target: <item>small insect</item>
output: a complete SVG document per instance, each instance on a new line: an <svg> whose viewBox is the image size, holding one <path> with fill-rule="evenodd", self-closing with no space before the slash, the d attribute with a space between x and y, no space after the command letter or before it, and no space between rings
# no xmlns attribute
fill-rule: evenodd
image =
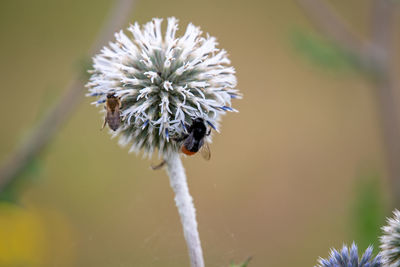
<svg viewBox="0 0 400 267"><path fill-rule="evenodd" d="M207 131L207 127L203 118L198 117L193 120L191 125L186 125L187 133L178 138L172 139L177 142L183 142L181 148L181 152L189 156L193 155L199 151L204 159L210 160L211 154L209 147L206 141L205 142L205 137L210 135L211 129ZM160 163L160 164L156 166L152 166L152 169L155 170L159 169L166 164L165 160Z"/></svg>
<svg viewBox="0 0 400 267"><path fill-rule="evenodd" d="M116 97L114 93L108 93L107 96L106 103L104 108L106 109L106 115L104 121L104 123L101 129L103 129L104 128L107 123L109 127L109 128L115 131L118 129L121 123L120 116L120 111L121 103L120 98Z"/></svg>

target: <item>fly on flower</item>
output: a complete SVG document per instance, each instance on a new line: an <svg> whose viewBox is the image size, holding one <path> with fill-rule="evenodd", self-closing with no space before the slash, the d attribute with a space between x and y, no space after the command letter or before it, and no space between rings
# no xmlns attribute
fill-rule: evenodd
<svg viewBox="0 0 400 267"><path fill-rule="evenodd" d="M186 130L187 128L187 132L180 137L172 139L177 143L181 143L181 152L189 156L196 154L199 150L204 160L210 160L211 154L209 146L204 137L211 135L211 129L208 130L203 118L198 117L193 120L191 125L185 125ZM152 169L155 170L160 169L165 164L165 160L156 166L152 166Z"/></svg>

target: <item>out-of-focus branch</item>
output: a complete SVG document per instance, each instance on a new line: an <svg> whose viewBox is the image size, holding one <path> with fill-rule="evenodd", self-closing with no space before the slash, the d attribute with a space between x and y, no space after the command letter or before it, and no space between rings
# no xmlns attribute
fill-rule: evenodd
<svg viewBox="0 0 400 267"><path fill-rule="evenodd" d="M371 15L371 46L369 51L372 57L376 63L380 65L381 72L387 73L389 68L391 67L390 61L395 52L393 45L393 32L395 25L395 9L396 5L392 1L388 0L373 0L372 10Z"/></svg>
<svg viewBox="0 0 400 267"><path fill-rule="evenodd" d="M81 77L81 75L76 74L67 87L63 96L48 111L40 122L32 129L31 133L23 143L5 160L0 169L0 191L15 177L19 174L35 155L36 155L43 149L60 127L67 119L83 97L85 81ZM135 0L115 0L115 3L99 34L89 51L89 55L92 55L96 52L111 38L113 33L123 25L127 20L133 8Z"/></svg>
<svg viewBox="0 0 400 267"><path fill-rule="evenodd" d="M365 41L352 31L344 19L340 17L326 1L322 0L296 0L297 2L311 18L313 22L324 34L338 45L348 50L359 57L360 62L366 67L376 72L376 92L379 103L379 107L381 118L389 175L395 203L400 203L400 120L399 113L396 107L395 90L400 90L400 81L394 72L394 68L392 59L395 58L396 49L393 45L393 35L396 30L395 15L395 11L398 4L391 0L373 0L371 15L371 38Z"/></svg>
<svg viewBox="0 0 400 267"><path fill-rule="evenodd" d="M350 25L335 11L333 7L324 0L296 0L297 4L301 7L308 17L319 30L324 33L326 37L330 39L343 48L358 57L359 61L363 64L368 64L369 62L367 47L368 45L358 33L352 29Z"/></svg>
<svg viewBox="0 0 400 267"><path fill-rule="evenodd" d="M371 16L372 20L371 29L372 38L370 52L371 57L378 67L379 72L376 81L376 93L378 98L384 139L384 143L386 152L386 157L388 164L388 169L391 180L391 187L395 203L400 203L400 120L395 97L395 91L400 90L399 81L394 72L394 67L391 60L395 57L396 50L393 40L396 25L395 22L395 2L388 0L374 0L372 8L372 12Z"/></svg>

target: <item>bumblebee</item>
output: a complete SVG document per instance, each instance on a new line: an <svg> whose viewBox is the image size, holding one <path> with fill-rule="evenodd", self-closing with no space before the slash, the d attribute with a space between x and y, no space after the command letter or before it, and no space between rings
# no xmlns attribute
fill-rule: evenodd
<svg viewBox="0 0 400 267"><path fill-rule="evenodd" d="M201 154L205 160L210 160L211 156L210 150L208 145L205 141L205 137L210 135L211 130L208 131L203 118L195 118L190 126L186 126L188 133L181 137L176 141L183 141L181 148L181 152L185 154L190 156L196 153L200 150Z"/></svg>
<svg viewBox="0 0 400 267"><path fill-rule="evenodd" d="M198 117L193 120L191 125L185 125L188 134L183 134L181 137L173 139L176 142L183 142L180 149L183 154L190 156L195 154L199 151L204 159L210 160L211 154L209 147L206 141L205 142L205 137L211 135L211 129L207 130L207 127L203 118ZM165 160L160 163L160 164L156 166L152 166L152 169L155 170L159 169L166 164Z"/></svg>

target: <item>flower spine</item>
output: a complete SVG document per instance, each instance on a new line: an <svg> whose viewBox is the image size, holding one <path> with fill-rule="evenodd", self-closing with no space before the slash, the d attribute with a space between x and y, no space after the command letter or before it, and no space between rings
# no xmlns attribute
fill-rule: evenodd
<svg viewBox="0 0 400 267"><path fill-rule="evenodd" d="M143 150L145 155L151 156L157 149L160 156L167 157L178 150L178 145L170 139L180 136L186 132L185 124L190 124L193 118L201 117L207 122L208 126L218 131L220 116L228 111L236 111L231 105L231 99L241 97L236 87L235 69L231 66L225 50L218 49L216 39L208 35L202 37L202 30L190 23L182 37L176 37L178 26L177 19L171 16L168 20L165 35L161 29L162 19L156 18L141 27L136 23L128 27L129 37L122 30L114 35L116 40L103 48L100 53L93 58L93 69L88 83L89 95L98 98L93 104L103 106L108 94L113 94L121 100L121 125L114 135L120 135L120 144L124 145L131 144L131 151L139 152Z"/></svg>
<svg viewBox="0 0 400 267"><path fill-rule="evenodd" d="M383 233L380 239L381 243L382 256L383 266L392 267L400 267L400 211L396 210L392 213L395 215L391 218L388 218L386 226L382 227Z"/></svg>

